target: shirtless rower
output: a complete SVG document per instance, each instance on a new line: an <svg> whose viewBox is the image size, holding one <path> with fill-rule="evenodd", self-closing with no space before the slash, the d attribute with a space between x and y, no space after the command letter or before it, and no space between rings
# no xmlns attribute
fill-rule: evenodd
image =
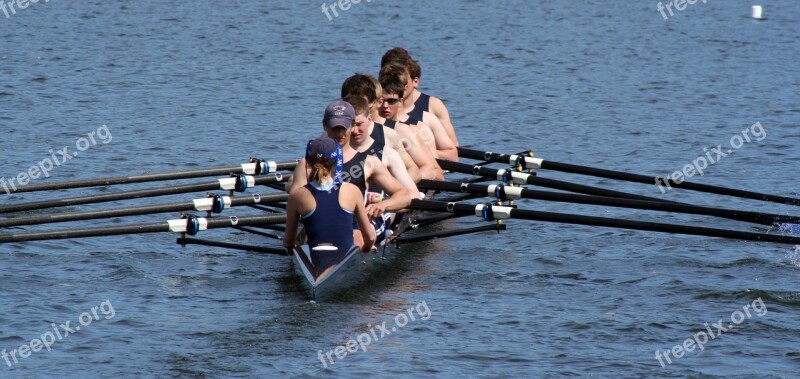
<svg viewBox="0 0 800 379"><path fill-rule="evenodd" d="M434 96L428 95L418 90L421 76L421 68L419 65L404 48L396 47L387 51L382 58L381 63L381 67L392 62L398 62L406 66L413 84L413 91L408 95L404 101L404 106L407 112L413 117L418 117L425 112L429 112L436 116L456 147L460 145L450 118L448 109L440 99Z"/></svg>
<svg viewBox="0 0 800 379"><path fill-rule="evenodd" d="M384 123L391 128L397 121L406 123L408 116L403 109L402 104L402 99L407 77L402 74L396 75L388 74L382 70L382 74L380 80L383 92L379 105L379 109L380 115L386 119ZM456 161L458 160L457 150L441 127L435 129L420 121L412 125L412 129L415 133L429 150L434 157ZM400 70L404 73L404 69Z"/></svg>
<svg viewBox="0 0 800 379"><path fill-rule="evenodd" d="M400 155L404 162L409 174L415 183L422 179L443 180L443 173L435 159L416 137L411 127L406 124L398 123L393 129L383 125L384 120L378 113L378 101L382 94L380 83L373 77L367 74L358 73L346 79L342 85L341 94L343 98L349 96L358 96L364 98L369 106L369 115L374 123L369 135L379 144L387 144L393 147Z"/></svg>
<svg viewBox="0 0 800 379"><path fill-rule="evenodd" d="M358 152L350 146L349 141L355 121L355 112L351 104L341 100L337 100L329 104L325 111L322 124L324 133L329 137L333 139L342 147L343 161L343 171L340 178L342 182L348 182L358 186L363 195L366 191L366 182L374 183L390 196L378 202L371 202L366 205L366 212L371 220L382 220L384 212L396 212L408 207L411 201L411 197L403 185L395 179L377 157L370 155L366 152ZM298 162L291 180L287 185L286 190L290 193L296 188L304 187L307 183L311 168L307 164L305 158ZM362 245L362 235L358 230L354 230L354 240L358 245Z"/></svg>

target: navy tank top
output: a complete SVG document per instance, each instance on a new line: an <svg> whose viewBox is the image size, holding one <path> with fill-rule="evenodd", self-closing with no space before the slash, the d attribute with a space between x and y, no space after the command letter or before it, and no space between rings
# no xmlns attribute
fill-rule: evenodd
<svg viewBox="0 0 800 379"><path fill-rule="evenodd" d="M430 112L430 105L429 107L430 100L430 96L424 93L421 93L420 97L415 101L413 110L408 113L409 118L407 123L411 125L423 120L424 116L423 112Z"/></svg>
<svg viewBox="0 0 800 379"><path fill-rule="evenodd" d="M316 208L307 214L302 216L302 221L304 225L311 254L311 260L318 273L340 262L353 245L353 228L354 216L352 212L344 209L340 206L339 200L340 188L332 185L327 188L317 188L311 182L305 186L315 198Z"/></svg>
<svg viewBox="0 0 800 379"><path fill-rule="evenodd" d="M362 194L366 191L366 184L364 168L364 162L369 154L366 150L365 152L357 152L349 161L345 162L343 166L342 181L351 183L357 186L361 190Z"/></svg>
<svg viewBox="0 0 800 379"><path fill-rule="evenodd" d="M375 142L381 145L385 145L385 136L384 125L383 125L379 123L374 123L373 131L372 132L370 136Z"/></svg>
<svg viewBox="0 0 800 379"><path fill-rule="evenodd" d="M391 128L391 129L395 129L397 121L388 119L386 119L385 122L384 126Z"/></svg>

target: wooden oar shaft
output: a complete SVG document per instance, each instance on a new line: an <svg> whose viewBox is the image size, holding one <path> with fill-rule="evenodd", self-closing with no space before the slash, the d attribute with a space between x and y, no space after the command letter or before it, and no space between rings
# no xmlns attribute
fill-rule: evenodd
<svg viewBox="0 0 800 379"><path fill-rule="evenodd" d="M152 214L175 212L192 211L202 211L206 209L198 209L198 201L186 201L184 202L178 202L162 204L155 204L131 207L111 209L74 213L69 213L13 218L0 220L0 228L6 227L53 223L95 219ZM238 197L230 198L230 207L255 204L264 204L288 200L288 194L282 193L262 195L246 195Z"/></svg>
<svg viewBox="0 0 800 379"><path fill-rule="evenodd" d="M495 219L508 218L582 225L607 227L668 233L704 236L743 240L779 243L796 245L800 244L800 237L764 234L741 231L660 223L590 216L527 210L501 206L493 206L490 212ZM420 200L414 199L409 208L418 210L467 214L474 214L478 216L482 216L485 205L481 204L477 205L457 203L449 203L426 200Z"/></svg>
<svg viewBox="0 0 800 379"><path fill-rule="evenodd" d="M509 200L514 200L520 198L598 205L679 213L705 215L732 219L765 225L771 225L781 223L800 223L800 217L754 212L706 207L687 204L680 204L616 198L575 194L541 191L517 187L463 183L437 181L429 180L422 180L417 186L421 189L432 189L495 196L499 187Z"/></svg>
<svg viewBox="0 0 800 379"><path fill-rule="evenodd" d="M69 198L48 200L15 204L9 204L0 206L0 213L6 213L78 205L123 200L178 194L225 189L219 181L179 185L175 186L135 190L112 193ZM255 177L252 185L264 185L284 181L291 177L291 174L279 175L270 174L262 177Z"/></svg>
<svg viewBox="0 0 800 379"><path fill-rule="evenodd" d="M764 201L800 206L800 199L789 197L762 193L685 181L677 182L670 178L659 178L661 177L629 173L618 171L566 163L552 161L528 157L521 157L525 162L543 169L605 178L665 187L673 187L696 191ZM459 157L495 162L516 164L517 155L508 155L458 147Z"/></svg>
<svg viewBox="0 0 800 379"><path fill-rule="evenodd" d="M174 222L162 222L124 225L104 227L99 227L28 232L0 234L0 243L77 238L133 234L139 234L163 232L173 232ZM253 226L285 223L286 215L266 215L264 216L253 216L234 218L225 217L205 219L207 223L207 229L221 228L239 226Z"/></svg>
<svg viewBox="0 0 800 379"><path fill-rule="evenodd" d="M254 171L251 167L255 167L255 163L250 163L237 166L169 172L100 178L76 180L72 181L48 183L31 184L23 186L5 188L0 194L5 194L79 188L148 182L156 181L173 180L226 175L231 174L244 174L253 175ZM285 162L263 162L270 171L261 173L265 174L280 170L293 170L298 161L287 161Z"/></svg>

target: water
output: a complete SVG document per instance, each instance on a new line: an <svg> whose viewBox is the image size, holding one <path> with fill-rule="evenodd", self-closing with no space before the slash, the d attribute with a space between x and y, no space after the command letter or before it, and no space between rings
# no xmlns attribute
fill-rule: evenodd
<svg viewBox="0 0 800 379"><path fill-rule="evenodd" d="M328 21L319 3L250 1L217 3L142 1L38 2L0 19L0 124L4 130L2 176L9 179L62 149L107 125L111 140L97 142L49 173L52 181L237 164L251 155L284 161L300 155L306 141L318 132L324 104L337 97L342 80L356 71L376 72L381 53L397 44L410 50L423 67L422 88L446 101L463 145L507 153L532 148L542 158L658 175L672 173L758 122L765 130L764 140L746 143L691 180L795 197L796 191L800 74L796 1L774 1L764 4L765 21L749 20L750 2L697 2L664 21L654 2L551 1L547 2L361 2ZM195 246L181 248L166 234L11 244L2 245L0 347L10 351L70 320L75 327L84 311L92 323L3 370L2 377L314 377L318 376L441 377L593 376L604 377L800 377L800 332L797 249L787 246L577 226L511 221L507 232L456 237L410 247L392 272L384 273L355 294L330 303L309 304L286 258ZM792 214L786 207L677 191L663 195L653 187L544 172L543 176L701 204ZM699 217L525 201L524 208L754 230L764 228ZM734 328L662 368L654 353L674 346L743 310L751 312ZM380 339L325 368L317 356L373 330ZM110 191L106 189L88 189L3 196L3 204ZM209 232L207 236L243 243L273 243L243 233ZM383 338L375 325L393 326L400 312L417 318ZM91 225L160 221L174 214L81 223ZM461 220L442 227L474 226L479 220ZM110 206L168 201L155 199L114 203ZM69 211L96 209L77 205Z"/></svg>

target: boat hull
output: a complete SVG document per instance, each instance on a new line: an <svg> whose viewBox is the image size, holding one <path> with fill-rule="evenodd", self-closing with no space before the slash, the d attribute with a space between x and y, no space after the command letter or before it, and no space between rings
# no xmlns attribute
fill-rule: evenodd
<svg viewBox="0 0 800 379"><path fill-rule="evenodd" d="M413 221L419 213L410 211L393 230L393 234L374 252L363 253L358 246L352 246L340 263L321 277L317 277L311 262L309 247L305 245L294 248L292 257L296 273L303 278L303 283L308 290L313 300L320 301L338 294L365 282L375 272L388 265L400 251L400 247L391 244L391 240L411 228Z"/></svg>

